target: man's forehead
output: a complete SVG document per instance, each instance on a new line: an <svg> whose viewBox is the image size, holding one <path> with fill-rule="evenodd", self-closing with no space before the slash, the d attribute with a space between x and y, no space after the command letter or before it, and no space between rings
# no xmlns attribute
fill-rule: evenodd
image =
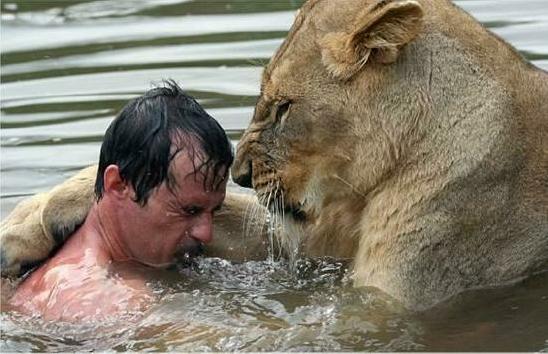
<svg viewBox="0 0 548 354"><path fill-rule="evenodd" d="M227 178L228 167L224 166L217 171L216 171L207 164L203 163L207 160L202 154L196 153L190 153L185 150L180 150L174 157L170 165L170 171L177 185L186 184L201 184L202 186L215 185L218 189Z"/></svg>

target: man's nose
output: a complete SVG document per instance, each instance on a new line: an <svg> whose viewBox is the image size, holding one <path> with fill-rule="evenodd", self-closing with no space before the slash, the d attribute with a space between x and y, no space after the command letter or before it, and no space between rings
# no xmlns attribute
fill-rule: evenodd
<svg viewBox="0 0 548 354"><path fill-rule="evenodd" d="M207 214L203 214L200 218L199 222L192 227L191 234L192 238L202 243L206 244L212 241L213 237L213 223L212 216Z"/></svg>

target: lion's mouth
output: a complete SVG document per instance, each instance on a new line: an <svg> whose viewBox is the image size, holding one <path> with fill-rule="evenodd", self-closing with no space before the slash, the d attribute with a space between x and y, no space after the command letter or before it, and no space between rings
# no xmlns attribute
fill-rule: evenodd
<svg viewBox="0 0 548 354"><path fill-rule="evenodd" d="M295 221L301 222L305 222L307 219L307 213L302 210L301 205L295 206L297 205L288 205L284 206L284 211L285 215L291 215Z"/></svg>
<svg viewBox="0 0 548 354"><path fill-rule="evenodd" d="M302 223L307 221L307 215L304 204L292 198L290 193L279 180L263 180L262 183L255 183L254 187L259 198L259 202L265 206L273 214L284 217L290 216L294 221Z"/></svg>
<svg viewBox="0 0 548 354"><path fill-rule="evenodd" d="M284 202L284 198L279 194L271 196L272 197L265 201L266 206L271 213L279 215L283 215L284 217L289 216L295 221L300 222L305 222L307 219L307 214L304 210L304 206L300 203L292 203Z"/></svg>

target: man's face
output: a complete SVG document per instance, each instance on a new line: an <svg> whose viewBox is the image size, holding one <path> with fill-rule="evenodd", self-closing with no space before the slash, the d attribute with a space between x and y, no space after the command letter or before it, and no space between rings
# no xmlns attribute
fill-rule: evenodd
<svg viewBox="0 0 548 354"><path fill-rule="evenodd" d="M177 250L191 252L201 244L211 242L213 234L213 215L220 207L225 197L226 187L226 179L219 184L217 189L212 189L210 179L214 176L208 176L208 183L204 184L204 175L200 172L195 173L193 162L184 151L177 154L171 163L170 169L174 182L169 188L165 182L153 190L145 206L141 206L129 199L125 201L118 213L121 233L120 238L121 246L126 248L126 254L135 260L148 265L159 267L171 264ZM201 161L196 161L197 166Z"/></svg>

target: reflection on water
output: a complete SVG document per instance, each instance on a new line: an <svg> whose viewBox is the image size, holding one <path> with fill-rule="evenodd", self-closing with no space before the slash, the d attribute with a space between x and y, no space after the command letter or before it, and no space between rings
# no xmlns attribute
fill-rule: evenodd
<svg viewBox="0 0 548 354"><path fill-rule="evenodd" d="M127 100L141 93L162 78L175 78L215 116L236 142L250 119L258 89L261 69L284 37L302 0L187 0L49 1L6 0L1 3L1 180L1 219L5 216L21 198L49 188L98 158L99 146L105 128ZM162 300L142 318L134 318L135 325L112 323L72 325L47 323L9 313L1 314L0 351L69 351L93 349L136 350L416 350L434 351L485 350L548 350L548 276L542 275L512 287L470 292L421 315L406 312L382 294L370 288L353 289L346 279L346 265L329 260L299 262L297 274L289 273L284 263L254 262L237 264L215 259L200 260L194 270L184 269L165 274L153 284L164 293ZM462 0L456 2L501 36L509 41L538 66L548 69L548 2L544 0Z"/></svg>

